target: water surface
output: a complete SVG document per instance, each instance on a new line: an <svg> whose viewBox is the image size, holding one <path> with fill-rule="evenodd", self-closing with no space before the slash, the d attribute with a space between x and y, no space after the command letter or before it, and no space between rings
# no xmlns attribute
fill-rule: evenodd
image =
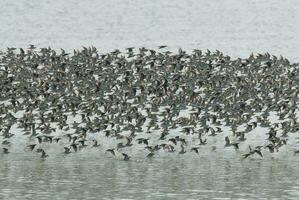
<svg viewBox="0 0 299 200"><path fill-rule="evenodd" d="M164 159L156 158L149 160L140 159L127 162L101 155L93 154L71 155L67 157L57 157L44 160L16 155L12 157L1 158L0 171L0 199L7 199L228 199L232 198L243 199L298 199L299 191L299 171L298 167L299 159L270 159L266 160L260 159L242 160L235 157L223 157L212 154L208 156L187 155L182 157L173 156Z"/></svg>
<svg viewBox="0 0 299 200"><path fill-rule="evenodd" d="M0 0L0 36L1 40L0 49L13 46L20 47L26 47L30 44L34 44L40 47L46 47L50 46L57 49L62 48L70 50L84 46L94 45L103 52L111 51L117 48L122 49L132 46L144 46L153 48L163 44L169 45L171 50L176 50L180 47L187 50L195 48L213 50L218 49L231 56L240 57L247 57L252 52L269 52L276 55L283 55L295 61L299 61L298 35L299 31L299 4L297 0L228 0L224 1L218 0L190 0L186 1L172 0L153 0L149 1L143 0L124 1L120 0L90 0L86 1L74 0L67 0L63 1L57 0L28 0Z"/></svg>

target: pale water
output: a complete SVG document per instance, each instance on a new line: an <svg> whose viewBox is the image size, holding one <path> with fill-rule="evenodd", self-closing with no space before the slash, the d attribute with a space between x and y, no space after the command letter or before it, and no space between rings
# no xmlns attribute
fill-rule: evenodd
<svg viewBox="0 0 299 200"><path fill-rule="evenodd" d="M299 61L298 47L299 41L298 35L299 31L299 4L297 0L215 0L189 0L185 1L173 0L124 0L63 0L29 0L0 0L0 49L13 46L20 47L27 47L29 43L44 47L63 48L69 50L86 46L93 45L103 52L111 51L117 48L122 49L133 46L139 47L144 46L154 48L163 44L169 45L171 50L175 50L180 47L187 50L195 48L213 50L218 49L231 56L246 57L252 52L267 52L277 55L282 55L294 60Z"/></svg>
<svg viewBox="0 0 299 200"><path fill-rule="evenodd" d="M218 49L232 56L246 57L252 52L269 52L277 55L281 54L295 61L299 61L299 38L299 3L295 0L280 1L252 0L237 0L181 1L175 0L155 1L128 1L114 0L100 1L96 0L84 1L68 0L64 1L54 0L41 1L37 0L0 0L0 48L13 47L25 47L32 44L42 47L50 46L57 49L62 48L70 50L84 46L95 45L100 51L105 52L132 46L144 46L154 48L163 44L169 45L169 50L175 50L180 47L187 50L195 48L204 49ZM156 157L150 160L140 158L125 162L100 152L84 150L80 153L66 156L51 156L44 161L33 155L13 153L0 156L0 199L214 199L236 198L241 199L299 199L299 159L290 152L279 156L242 160L240 155L234 152L223 155L219 151L203 153L199 156L188 153L184 156L172 155L168 157Z"/></svg>
<svg viewBox="0 0 299 200"><path fill-rule="evenodd" d="M229 199L233 198L242 199L298 199L299 183L299 171L298 167L299 159L261 159L243 160L232 157L222 157L211 153L210 156L187 155L183 156L172 156L168 158L148 160L133 160L127 162L106 156L101 156L94 154L71 155L66 157L52 158L45 160L26 158L16 155L1 158L0 171L0 199L116 199Z"/></svg>

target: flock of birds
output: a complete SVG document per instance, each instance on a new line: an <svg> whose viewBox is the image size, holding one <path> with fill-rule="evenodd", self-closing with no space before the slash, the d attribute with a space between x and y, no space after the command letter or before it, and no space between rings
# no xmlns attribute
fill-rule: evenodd
<svg viewBox="0 0 299 200"><path fill-rule="evenodd" d="M268 53L251 55L245 59L233 59L218 51L213 52L197 50L187 53L181 49L176 53L164 50L166 46L161 46L156 50L141 48L127 48L123 54L118 50L105 54L100 54L95 47L83 48L67 54L63 49L58 52L48 48L38 49L32 45L27 49L8 48L5 52L0 52L0 125L2 154L9 154L14 138L24 138L25 144L24 149L28 152L35 152L43 158L49 157L48 150L54 144L61 146L61 153L73 154L87 148L96 148L110 156L120 157L126 161L131 159L134 148L148 159L163 153L170 154L201 154L205 146L213 152L217 149L228 148L239 153L244 158L253 157L261 157L265 154L275 153L288 144L290 135L295 135L299 132L298 114L299 72L298 64L292 64L285 58L272 56ZM258 146L247 138L263 137ZM267 131L256 131L260 128ZM241 147L247 149L240 152ZM219 140L223 145L218 146ZM294 154L299 153L295 148Z"/></svg>

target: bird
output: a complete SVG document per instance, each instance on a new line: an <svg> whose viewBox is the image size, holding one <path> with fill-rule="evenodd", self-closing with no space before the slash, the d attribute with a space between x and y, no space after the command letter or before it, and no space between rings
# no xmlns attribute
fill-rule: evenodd
<svg viewBox="0 0 299 200"><path fill-rule="evenodd" d="M155 154L152 152L149 153L149 155L148 153L146 157L148 158L152 158Z"/></svg>
<svg viewBox="0 0 299 200"><path fill-rule="evenodd" d="M245 133L241 133L239 139L239 141L245 141L246 140L245 135Z"/></svg>
<svg viewBox="0 0 299 200"><path fill-rule="evenodd" d="M295 155L299 153L299 150L295 150L294 152L294 156Z"/></svg>
<svg viewBox="0 0 299 200"><path fill-rule="evenodd" d="M186 151L183 145L181 143L181 149L179 153L180 154L185 154L186 152Z"/></svg>
<svg viewBox="0 0 299 200"><path fill-rule="evenodd" d="M256 153L261 157L263 157L263 155L262 155L260 147L256 147L255 149L252 149L250 145L249 147L249 151L250 149L249 153L244 154L243 157L243 158L247 158L252 155Z"/></svg>
<svg viewBox="0 0 299 200"><path fill-rule="evenodd" d="M101 145L99 145L97 140L93 139L93 141L92 139L93 143L92 147L99 147Z"/></svg>
<svg viewBox="0 0 299 200"><path fill-rule="evenodd" d="M229 138L227 135L225 138L225 142L226 142L224 146L226 147L233 146L234 146L235 149L239 149L239 147L238 143L231 143Z"/></svg>
<svg viewBox="0 0 299 200"><path fill-rule="evenodd" d="M4 145L9 145L11 143L7 140L3 140L2 143Z"/></svg>
<svg viewBox="0 0 299 200"><path fill-rule="evenodd" d="M71 149L68 147L64 147L64 154L68 154L71 153Z"/></svg>
<svg viewBox="0 0 299 200"><path fill-rule="evenodd" d="M194 147L192 148L191 149L191 153L193 151L197 154L199 154L198 148L199 149L198 147Z"/></svg>
<svg viewBox="0 0 299 200"><path fill-rule="evenodd" d="M39 140L38 141L39 144L42 143L42 137L40 136L35 137Z"/></svg>
<svg viewBox="0 0 299 200"><path fill-rule="evenodd" d="M114 149L107 149L106 152L110 152L114 157L115 155L115 153Z"/></svg>
<svg viewBox="0 0 299 200"><path fill-rule="evenodd" d="M9 154L10 153L7 148L2 148L3 150L3 154Z"/></svg>
<svg viewBox="0 0 299 200"><path fill-rule="evenodd" d="M41 158L45 158L48 157L48 153L47 155L46 153L43 149L39 149L39 151L37 151L42 153Z"/></svg>
<svg viewBox="0 0 299 200"><path fill-rule="evenodd" d="M168 46L164 45L162 45L158 47L159 49L166 48Z"/></svg>
<svg viewBox="0 0 299 200"><path fill-rule="evenodd" d="M55 138L53 139L57 144L61 138Z"/></svg>
<svg viewBox="0 0 299 200"><path fill-rule="evenodd" d="M62 144L61 153L68 154L85 149L99 147L103 137L112 150L97 148L97 151L109 152L114 156L124 150L149 150L143 155L147 157L158 156L160 150L164 150L167 154L176 152L180 155L185 155L186 150L198 154L202 151L216 150L217 141L225 137L224 147L217 146L218 153L225 148L234 147L238 152L242 150L241 146L254 141L248 136L259 127L269 129L265 132L266 138L262 147L257 146L240 155L246 159L252 156L263 157L264 149L272 153L291 145L291 133L299 132L299 124L296 114L298 110L297 101L299 93L295 88L298 63L292 63L286 58L268 54L252 54L247 58L233 58L218 51L196 49L189 53L179 48L178 52L162 51L168 45L161 45L153 49L140 48L136 53L134 47L129 47L122 52L118 49L100 55L94 46L75 49L71 55L63 49L59 51L49 48L38 48L33 45L26 49L21 49L17 52L15 47L8 47L6 51L0 51L1 79L1 98L4 103L0 108L0 130L2 139L3 153L8 152L18 135L14 133L14 124L22 132L21 136L29 140L30 144L24 144L24 150L36 151L46 156L44 148L56 148ZM231 129L232 135L224 135L226 128ZM210 142L212 146L207 145L207 137L213 137ZM272 120L272 114L277 115L278 122ZM296 149L293 154L298 154Z"/></svg>
<svg viewBox="0 0 299 200"><path fill-rule="evenodd" d="M131 157L128 155L124 153L122 153L122 154L124 158L123 159L124 161L128 161Z"/></svg>
<svg viewBox="0 0 299 200"><path fill-rule="evenodd" d="M177 142L175 138L170 138L169 141L170 141L175 145L177 145Z"/></svg>
<svg viewBox="0 0 299 200"><path fill-rule="evenodd" d="M26 146L31 150L29 151L33 151L36 145L37 144L33 144Z"/></svg>
<svg viewBox="0 0 299 200"><path fill-rule="evenodd" d="M207 143L207 139L204 139L204 141L201 137L200 140L200 144L198 145L206 145Z"/></svg>
<svg viewBox="0 0 299 200"><path fill-rule="evenodd" d="M69 146L72 147L75 152L79 151L78 150L77 144L75 143L73 143Z"/></svg>

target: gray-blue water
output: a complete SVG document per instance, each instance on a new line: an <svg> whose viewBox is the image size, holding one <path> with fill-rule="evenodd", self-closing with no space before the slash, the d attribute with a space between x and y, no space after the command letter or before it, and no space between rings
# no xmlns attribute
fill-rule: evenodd
<svg viewBox="0 0 299 200"><path fill-rule="evenodd" d="M231 56L246 57L252 52L269 52L276 55L283 55L291 59L299 60L298 47L299 41L298 37L299 29L299 3L295 0L224 0L189 0L185 1L173 0L153 0L149 1L143 0L90 0L86 1L74 0L29 0L0 0L0 7L0 47L4 48L13 46L20 47L25 47L29 44L34 44L40 47L50 46L57 48L64 48L70 50L84 46L94 45L101 51L106 52L117 48L121 49L132 46L144 46L153 48L162 44L168 44L173 51L180 47L187 50L195 48L206 49L218 49Z"/></svg>
<svg viewBox="0 0 299 200"><path fill-rule="evenodd" d="M207 1L197 0L188 1L170 0L135 0L109 0L104 1L96 0L81 1L77 0L29 0L0 0L0 48L13 47L27 47L29 43L42 47L50 46L57 49L62 48L69 50L91 45L96 46L100 51L105 52L132 46L156 48L158 45L167 44L170 50L175 50L180 47L187 50L195 48L204 49L218 49L229 55L237 57L247 57L252 52L267 52L277 55L282 55L295 61L299 61L299 20L299 2L295 0L225 0L211 0ZM279 156L242 160L240 155L233 153L223 156L220 152L208 153L198 156L189 153L183 156L156 157L151 160L141 159L133 159L128 162L113 158L106 154L86 151L81 153L67 156L51 156L45 160L27 153L12 153L8 155L0 155L0 199L226 199L234 198L243 199L299 199L299 159L290 152Z"/></svg>

